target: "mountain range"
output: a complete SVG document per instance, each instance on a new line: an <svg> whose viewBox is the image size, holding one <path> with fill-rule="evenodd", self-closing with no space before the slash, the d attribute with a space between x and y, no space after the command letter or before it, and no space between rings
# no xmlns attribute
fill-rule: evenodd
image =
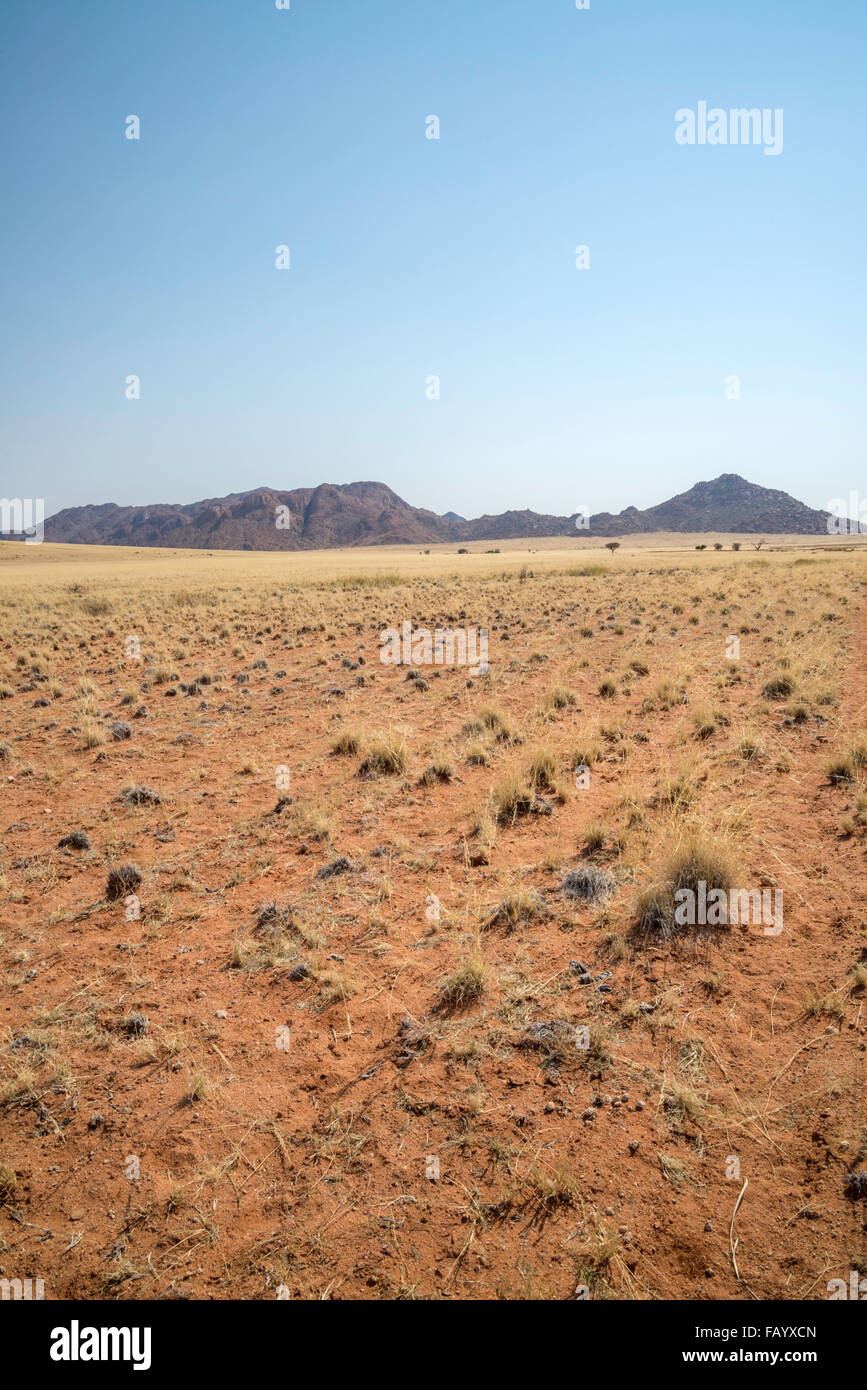
<svg viewBox="0 0 867 1390"><path fill-rule="evenodd" d="M481 541L528 537L618 537L651 532L691 532L828 534L828 513L811 508L782 491L760 487L735 474L725 473L644 511L631 506L616 514L604 512L590 516L588 524L576 527L576 514L558 516L525 510L486 515L468 521L452 510L443 515L411 506L383 483L326 484L287 491L266 487L192 503L125 506L109 503L64 509L45 520L45 540L80 544L243 550L298 550L378 545Z"/></svg>

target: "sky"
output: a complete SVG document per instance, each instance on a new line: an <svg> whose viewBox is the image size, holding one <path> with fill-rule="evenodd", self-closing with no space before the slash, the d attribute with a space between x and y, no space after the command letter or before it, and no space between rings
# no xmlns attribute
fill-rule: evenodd
<svg viewBox="0 0 867 1390"><path fill-rule="evenodd" d="M648 506L726 471L784 490L816 507L867 486L867 308L864 72L867 68L867 4L862 0L657 0L464 0L264 0L18 0L0 18L3 216L0 220L0 496L44 498L46 514L84 503L188 502L265 485L281 489L367 479L385 482L413 505L470 516L524 507L557 514ZM782 110L782 145L678 143L676 133L699 107Z"/></svg>

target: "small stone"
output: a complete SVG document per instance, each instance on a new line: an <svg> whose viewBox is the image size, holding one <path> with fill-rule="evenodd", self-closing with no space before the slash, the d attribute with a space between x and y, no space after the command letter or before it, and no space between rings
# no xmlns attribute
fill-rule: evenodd
<svg viewBox="0 0 867 1390"><path fill-rule="evenodd" d="M103 1114L97 1112L92 1114L88 1122L88 1130L95 1130L101 1128L105 1123L105 1118Z"/></svg>
<svg viewBox="0 0 867 1390"><path fill-rule="evenodd" d="M227 1011L223 1009L219 1009L215 1011L215 1016L219 1019L227 1019Z"/></svg>
<svg viewBox="0 0 867 1390"><path fill-rule="evenodd" d="M638 1140L633 1140L629 1142L629 1149L632 1154L638 1151L640 1145Z"/></svg>

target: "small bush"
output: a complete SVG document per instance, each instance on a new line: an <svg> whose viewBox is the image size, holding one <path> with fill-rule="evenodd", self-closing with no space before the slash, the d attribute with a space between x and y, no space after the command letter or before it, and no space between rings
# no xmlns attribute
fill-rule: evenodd
<svg viewBox="0 0 867 1390"><path fill-rule="evenodd" d="M366 756L359 769L359 776L370 777L380 775L395 775L405 772L408 760L406 741L402 735L392 731L372 742Z"/></svg>
<svg viewBox="0 0 867 1390"><path fill-rule="evenodd" d="M479 714L464 724L462 731L464 735L478 737L486 734L493 735L496 741L504 743L514 741L515 737L513 728L507 716L495 708L489 707L479 712Z"/></svg>
<svg viewBox="0 0 867 1390"><path fill-rule="evenodd" d="M764 685L761 692L765 698L773 700L781 700L789 698L794 690L794 683L788 676L776 676Z"/></svg>
<svg viewBox="0 0 867 1390"><path fill-rule="evenodd" d="M480 998L484 991L487 973L487 967L479 954L473 954L460 963L451 975L444 980L439 987L440 1006L448 1010L460 1010Z"/></svg>
<svg viewBox="0 0 867 1390"><path fill-rule="evenodd" d="M345 755L356 755L361 749L361 739L358 733L352 730L345 730L334 738L331 744L331 753L336 756Z"/></svg>
<svg viewBox="0 0 867 1390"><path fill-rule="evenodd" d="M507 894L489 916L485 924L487 927L502 926L511 931L529 922L545 920L550 914L546 902L537 893L519 888Z"/></svg>
<svg viewBox="0 0 867 1390"><path fill-rule="evenodd" d="M695 833L669 860L663 878L640 893L637 904L636 927L639 932L647 934L658 933L667 938L685 931L701 933L708 929L702 924L692 924L683 928L674 921L678 892L689 889L698 898L702 882L707 894L719 889L728 895L735 881L733 862L727 846L711 840L703 840Z"/></svg>
<svg viewBox="0 0 867 1390"><path fill-rule="evenodd" d="M577 697L574 691L559 685L554 685L547 693L545 699L545 708L552 711L558 711L577 704Z"/></svg>
<svg viewBox="0 0 867 1390"><path fill-rule="evenodd" d="M127 862L119 866L113 867L108 874L106 884L106 895L109 901L116 901L134 893L142 881L142 873L134 863Z"/></svg>
<svg viewBox="0 0 867 1390"><path fill-rule="evenodd" d="M596 903L608 897L616 887L616 882L609 874L590 866L581 866L566 873L561 884L561 890L567 897Z"/></svg>

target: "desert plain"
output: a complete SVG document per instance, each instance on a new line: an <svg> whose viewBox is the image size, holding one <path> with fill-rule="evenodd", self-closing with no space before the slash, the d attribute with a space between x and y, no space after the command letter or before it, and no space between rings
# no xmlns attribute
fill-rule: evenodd
<svg viewBox="0 0 867 1390"><path fill-rule="evenodd" d="M617 549L571 540L269 554L3 544L0 556L0 1279L41 1278L49 1299L828 1299L830 1281L867 1274L867 1021L865 540L680 535L631 538ZM380 635L407 622L416 629L488 630L488 669L383 664ZM672 913L676 890L695 884L778 895L781 930L763 921L683 926Z"/></svg>

